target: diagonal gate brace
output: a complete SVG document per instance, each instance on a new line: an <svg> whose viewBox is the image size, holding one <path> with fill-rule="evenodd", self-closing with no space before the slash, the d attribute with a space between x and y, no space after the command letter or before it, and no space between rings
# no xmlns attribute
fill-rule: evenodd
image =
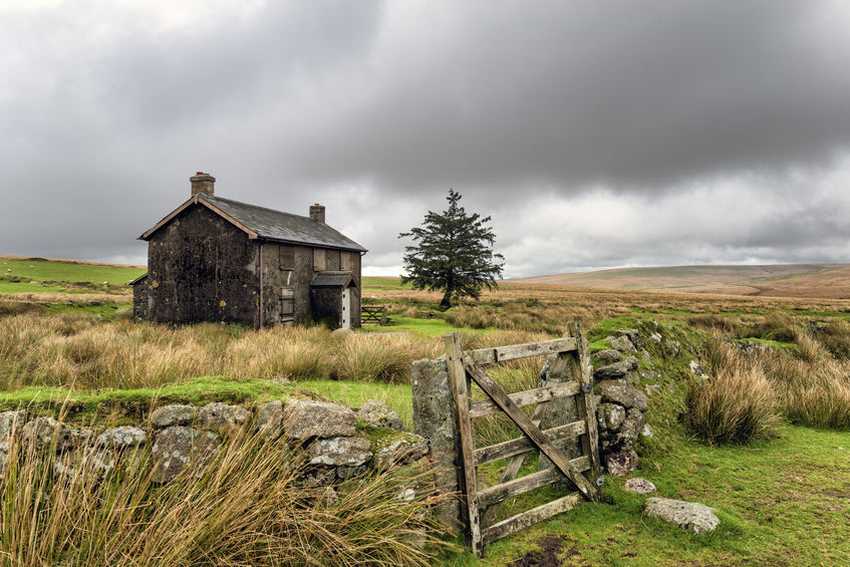
<svg viewBox="0 0 850 567"><path fill-rule="evenodd" d="M464 369L491 400L496 405L508 416L529 439L533 445L551 461L555 467L573 483L584 497L590 500L595 500L597 496L597 489L583 474L570 463L570 459L563 451L556 447L520 407L515 404L504 390L482 370L476 367L468 357L464 357Z"/></svg>

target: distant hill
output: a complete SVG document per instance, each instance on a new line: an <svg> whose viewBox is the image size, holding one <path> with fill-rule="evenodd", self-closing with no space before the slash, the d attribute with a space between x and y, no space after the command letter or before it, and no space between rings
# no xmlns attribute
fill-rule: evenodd
<svg viewBox="0 0 850 567"><path fill-rule="evenodd" d="M688 266L610 269L590 272L550 275L511 280L517 282L536 284L547 284L594 289L643 291L670 291L696 293L712 293L757 296L850 298L850 264L790 264L786 265L741 266Z"/></svg>

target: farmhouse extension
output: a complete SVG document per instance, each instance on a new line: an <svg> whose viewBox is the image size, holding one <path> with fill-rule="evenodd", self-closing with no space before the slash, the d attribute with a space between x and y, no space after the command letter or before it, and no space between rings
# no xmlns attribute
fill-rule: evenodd
<svg viewBox="0 0 850 567"><path fill-rule="evenodd" d="M214 193L215 178L207 173L199 172L191 178L191 197L141 235L140 239L148 242L148 272L132 282L135 317L160 323L233 322L261 327L280 324L324 323L333 328L360 327L361 257L367 250L325 223L325 207L315 204L310 207L308 216L296 215L218 197Z"/></svg>

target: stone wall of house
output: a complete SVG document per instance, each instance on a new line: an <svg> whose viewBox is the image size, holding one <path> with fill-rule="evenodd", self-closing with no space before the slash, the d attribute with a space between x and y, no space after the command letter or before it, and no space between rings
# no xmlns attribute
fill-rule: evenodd
<svg viewBox="0 0 850 567"><path fill-rule="evenodd" d="M231 436L243 433L243 429L269 436L271 440L305 452L306 464L303 470L303 482L315 486L332 486L340 481L374 470L420 462L428 456L428 444L421 436L403 430L398 414L380 401L369 401L357 410L338 404L308 399L273 400L253 407L216 402L198 407L184 404L165 405L152 411L145 420L133 425L103 428L75 426L44 415L29 415L26 410L0 412L0 470L5 469L12 440L27 446L32 443L45 449L55 448L58 457L55 468L60 472L75 462L74 457L88 451L88 461L102 471L111 469L120 455L133 451L150 451L153 481L160 483L169 482L185 469L201 467Z"/></svg>

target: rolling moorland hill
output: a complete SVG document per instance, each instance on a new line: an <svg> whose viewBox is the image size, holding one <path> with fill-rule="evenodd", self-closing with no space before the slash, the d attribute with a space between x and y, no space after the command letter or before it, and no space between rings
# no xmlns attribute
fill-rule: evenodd
<svg viewBox="0 0 850 567"><path fill-rule="evenodd" d="M510 280L518 283L554 285L595 289L641 291L658 291L759 296L826 298L836 299L850 298L850 264L791 264L786 265L738 266L688 266L610 269L588 272L550 275Z"/></svg>

